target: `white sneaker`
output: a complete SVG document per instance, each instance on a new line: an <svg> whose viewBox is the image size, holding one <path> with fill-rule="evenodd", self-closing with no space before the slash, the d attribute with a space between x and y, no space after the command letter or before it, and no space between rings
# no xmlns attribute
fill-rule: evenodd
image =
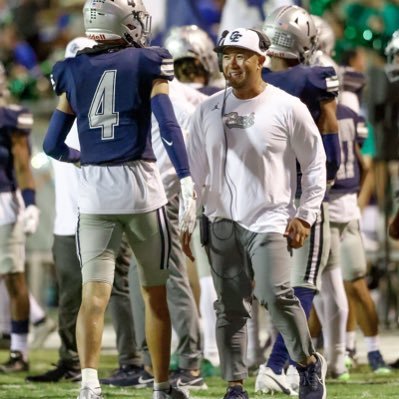
<svg viewBox="0 0 399 399"><path fill-rule="evenodd" d="M189 393L188 391L181 388L173 387L172 386L169 392L168 392L161 390L157 391L153 391L153 398L151 399L189 399Z"/></svg>
<svg viewBox="0 0 399 399"><path fill-rule="evenodd" d="M280 375L275 373L272 369L261 364L258 373L255 384L255 392L267 394L268 393L272 394L277 393L284 393L293 396L297 396L298 394L290 388L286 376L283 371Z"/></svg>
<svg viewBox="0 0 399 399"><path fill-rule="evenodd" d="M81 389L78 397L76 398L79 399L104 399L104 398L101 394L97 394L94 390L88 387L85 387Z"/></svg>
<svg viewBox="0 0 399 399"><path fill-rule="evenodd" d="M33 326L32 331L32 339L29 345L29 349L36 349L41 348L48 337L52 332L56 331L57 327L56 322L52 319L46 315L46 319L43 322L36 326Z"/></svg>
<svg viewBox="0 0 399 399"><path fill-rule="evenodd" d="M299 388L299 383L300 377L299 379L299 374L295 366L291 365L290 364L287 370L286 375L286 376L288 384L292 391L298 392Z"/></svg>

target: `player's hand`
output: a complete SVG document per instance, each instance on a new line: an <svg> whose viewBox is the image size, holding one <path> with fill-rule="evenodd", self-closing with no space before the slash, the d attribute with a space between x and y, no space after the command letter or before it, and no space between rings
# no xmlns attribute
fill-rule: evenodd
<svg viewBox="0 0 399 399"><path fill-rule="evenodd" d="M299 248L303 246L306 239L310 233L310 225L305 221L298 218L293 218L288 224L284 236L287 237L289 246L295 249Z"/></svg>
<svg viewBox="0 0 399 399"><path fill-rule="evenodd" d="M191 177L189 176L180 180L181 190L180 194L179 215L179 227L181 234L186 233L191 235L194 229L196 221L196 194L194 190L194 184Z"/></svg>
<svg viewBox="0 0 399 399"><path fill-rule="evenodd" d="M195 259L192 253L190 245L191 238L191 234L187 232L183 232L181 236L181 240L182 248L184 253L191 261L195 261Z"/></svg>
<svg viewBox="0 0 399 399"><path fill-rule="evenodd" d="M27 206L24 210L22 216L22 220L24 232L27 234L34 234L38 228L40 211L38 207L37 206L32 204L32 205Z"/></svg>

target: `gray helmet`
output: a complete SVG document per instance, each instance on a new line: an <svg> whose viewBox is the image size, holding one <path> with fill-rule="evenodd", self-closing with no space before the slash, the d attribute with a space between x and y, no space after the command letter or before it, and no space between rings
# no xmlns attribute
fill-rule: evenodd
<svg viewBox="0 0 399 399"><path fill-rule="evenodd" d="M317 31L311 15L305 10L298 6L291 5L289 6L283 6L276 9L266 18L263 29L271 41L271 45L267 51L267 55L290 59L296 59L303 63L307 63L312 53L316 49Z"/></svg>
<svg viewBox="0 0 399 399"><path fill-rule="evenodd" d="M309 65L314 66L316 66L333 67L338 75L339 65L328 55L320 50L316 50L318 51L315 51L310 59Z"/></svg>
<svg viewBox="0 0 399 399"><path fill-rule="evenodd" d="M198 59L201 63L203 67L211 76L217 74L218 68L217 55L213 52L214 44L209 35L202 29L195 25L185 25L187 26L173 27L167 34L164 41L164 45L172 55L175 61L184 58L191 58Z"/></svg>
<svg viewBox="0 0 399 399"><path fill-rule="evenodd" d="M388 63L390 64L394 62L394 59L395 55L399 53L399 30L398 30L393 33L393 34L385 49L385 54L387 57Z"/></svg>
<svg viewBox="0 0 399 399"><path fill-rule="evenodd" d="M330 56L333 52L335 45L335 34L331 26L324 19L320 17L315 15L311 15L315 24L317 32L317 49Z"/></svg>
<svg viewBox="0 0 399 399"><path fill-rule="evenodd" d="M151 29L151 17L143 4L142 0L86 0L83 10L84 22L86 36L97 41L123 39L130 44L134 43L143 48L149 44Z"/></svg>

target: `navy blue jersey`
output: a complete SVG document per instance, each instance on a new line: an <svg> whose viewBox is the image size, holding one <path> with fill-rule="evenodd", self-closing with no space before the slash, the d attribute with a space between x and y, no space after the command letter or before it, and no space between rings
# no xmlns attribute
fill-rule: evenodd
<svg viewBox="0 0 399 399"><path fill-rule="evenodd" d="M350 67L340 67L340 74L342 82L342 90L351 92L357 95L360 104L363 91L366 84L366 78L365 74L357 71Z"/></svg>
<svg viewBox="0 0 399 399"><path fill-rule="evenodd" d="M334 98L338 95L338 89L339 85L337 76L334 68L330 67L297 65L282 71L274 72L267 68L263 68L262 73L263 79L267 82L285 91L290 94L299 98L308 108L317 125L321 112L320 105L320 101L330 100Z"/></svg>
<svg viewBox="0 0 399 399"><path fill-rule="evenodd" d="M337 118L339 126L339 134L341 149L341 164L336 176L334 184L331 188L330 192L343 194L348 193L355 193L359 191L360 185L360 168L359 161L356 155L356 144L360 147L362 146L367 136L367 129L364 118L360 116L348 107L338 103L337 110Z"/></svg>
<svg viewBox="0 0 399 399"><path fill-rule="evenodd" d="M29 136L33 125L33 116L27 109L16 105L0 106L0 192L11 192L17 190L17 183L14 168L14 158L12 152L12 136L17 134L21 135Z"/></svg>
<svg viewBox="0 0 399 399"><path fill-rule="evenodd" d="M198 91L205 95L210 96L221 90L221 88L214 86L204 86L200 88L199 87Z"/></svg>
<svg viewBox="0 0 399 399"><path fill-rule="evenodd" d="M172 80L174 76L173 67L173 60L169 52L163 48L143 48L126 47L101 51L91 50L57 63L54 67L52 77L55 91L58 96L65 92L70 105L76 115L81 149L81 164L120 164L127 161L140 160L155 160L151 142L151 107L150 96L154 80L159 79Z"/></svg>
<svg viewBox="0 0 399 399"><path fill-rule="evenodd" d="M299 64L286 70L274 72L267 68L263 68L262 73L263 79L267 82L285 91L290 94L299 98L308 108L316 124L317 124L320 117L321 111L320 102L333 99L338 95L339 82L335 71L333 67L313 66L306 66ZM302 174L300 170L299 164L297 164L298 173L297 174L297 185L296 198L299 198L301 194L301 180Z"/></svg>

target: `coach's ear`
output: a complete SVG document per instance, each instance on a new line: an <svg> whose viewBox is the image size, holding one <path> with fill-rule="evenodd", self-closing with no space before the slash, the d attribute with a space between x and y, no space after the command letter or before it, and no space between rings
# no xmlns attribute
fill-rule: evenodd
<svg viewBox="0 0 399 399"><path fill-rule="evenodd" d="M258 58L258 69L261 69L262 71L265 61L266 61L266 57L264 56L259 55Z"/></svg>

